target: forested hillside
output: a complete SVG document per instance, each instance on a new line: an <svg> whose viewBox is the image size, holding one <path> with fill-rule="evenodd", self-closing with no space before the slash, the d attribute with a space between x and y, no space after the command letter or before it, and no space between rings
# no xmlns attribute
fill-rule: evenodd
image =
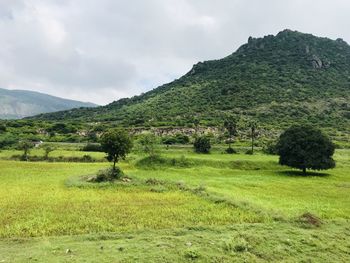
<svg viewBox="0 0 350 263"><path fill-rule="evenodd" d="M275 36L271 35L260 38L249 38L248 43L243 45L234 53L222 59L197 63L186 75L179 79L159 87L142 95L116 101L104 107L77 109L36 116L37 119L52 120L111 121L124 125L143 126L192 125L196 118L203 125L215 125L221 122L226 113L230 113L255 119L266 126L281 128L297 122L309 122L322 127L332 127L341 130L349 130L350 124L350 46L341 39L333 40L289 30L284 30Z"/></svg>

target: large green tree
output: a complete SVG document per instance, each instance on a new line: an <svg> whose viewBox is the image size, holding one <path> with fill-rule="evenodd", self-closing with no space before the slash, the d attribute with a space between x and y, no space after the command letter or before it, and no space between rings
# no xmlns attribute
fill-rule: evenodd
<svg viewBox="0 0 350 263"><path fill-rule="evenodd" d="M303 173L306 174L306 169L321 170L329 169L335 167L335 162L332 157L336 148L329 138L318 129L308 126L292 126L283 133L281 135L277 144L277 151L280 157L279 162L281 165L285 165L303 170Z"/></svg>
<svg viewBox="0 0 350 263"><path fill-rule="evenodd" d="M120 129L110 129L102 135L101 140L101 146L104 152L106 152L108 161L113 162L113 171L115 171L116 167L116 163L121 160L126 158L127 154L131 151L133 144L131 138L128 133L124 130Z"/></svg>

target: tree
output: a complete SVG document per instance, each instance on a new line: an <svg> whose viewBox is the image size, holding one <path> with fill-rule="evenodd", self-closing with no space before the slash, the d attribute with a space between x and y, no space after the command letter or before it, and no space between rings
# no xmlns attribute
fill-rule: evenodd
<svg viewBox="0 0 350 263"><path fill-rule="evenodd" d="M306 173L306 169L321 170L329 169L335 167L335 162L332 157L336 148L329 138L318 129L308 126L292 126L281 135L276 146L277 151L280 157L279 164L301 169L305 175Z"/></svg>
<svg viewBox="0 0 350 263"><path fill-rule="evenodd" d="M55 150L56 149L48 144L44 144L42 147L45 153L44 155L44 159L47 160L48 160L49 156L49 154Z"/></svg>
<svg viewBox="0 0 350 263"><path fill-rule="evenodd" d="M0 124L0 133L2 133L6 132L7 128L5 124L1 123Z"/></svg>
<svg viewBox="0 0 350 263"><path fill-rule="evenodd" d="M142 152L149 155L149 156L153 158L153 157L157 156L158 152L158 140L156 136L154 134L150 133L145 133L141 135L138 141L139 147L141 151Z"/></svg>
<svg viewBox="0 0 350 263"><path fill-rule="evenodd" d="M28 158L30 151L34 146L34 144L32 142L28 141L21 141L18 146L19 149L22 150L23 150L23 154L21 158L21 160L26 161L28 161Z"/></svg>
<svg viewBox="0 0 350 263"><path fill-rule="evenodd" d="M254 154L254 142L256 135L256 131L258 127L258 123L254 120L249 120L247 126L249 127L251 139L251 154Z"/></svg>
<svg viewBox="0 0 350 263"><path fill-rule="evenodd" d="M111 129L104 133L101 138L101 145L102 149L107 155L107 160L111 162L113 162L113 171L116 171L116 163L121 160L126 158L127 154L131 151L132 147L133 146L132 141L129 135L125 130L119 129Z"/></svg>
<svg viewBox="0 0 350 263"><path fill-rule="evenodd" d="M195 152L200 153L209 153L211 148L210 139L206 136L199 136L201 137L197 137L194 142L194 146Z"/></svg>
<svg viewBox="0 0 350 263"><path fill-rule="evenodd" d="M229 150L231 147L231 143L233 139L233 137L237 135L238 134L237 129L237 124L238 122L236 118L232 115L229 115L225 118L223 126L227 130L229 137Z"/></svg>

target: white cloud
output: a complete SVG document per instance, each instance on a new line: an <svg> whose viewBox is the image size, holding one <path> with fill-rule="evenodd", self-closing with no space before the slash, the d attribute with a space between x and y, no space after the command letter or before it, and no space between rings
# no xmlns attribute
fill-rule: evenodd
<svg viewBox="0 0 350 263"><path fill-rule="evenodd" d="M348 31L350 4L347 0L320 1L306 0L223 0L214 2L209 0L135 0L131 1L111 0L0 0L0 86L4 88L37 90L59 96L104 104L123 97L135 95L167 82L184 74L198 61L221 58L233 52L251 36L259 37L268 34L275 34L279 31L288 28L333 38L339 37L349 41L350 35Z"/></svg>

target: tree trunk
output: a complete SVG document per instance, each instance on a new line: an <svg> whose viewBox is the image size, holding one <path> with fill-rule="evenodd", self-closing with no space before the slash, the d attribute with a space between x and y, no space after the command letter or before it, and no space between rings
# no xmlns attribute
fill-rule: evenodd
<svg viewBox="0 0 350 263"><path fill-rule="evenodd" d="M251 149L253 155L254 153L254 136L252 133L252 140Z"/></svg>
<svg viewBox="0 0 350 263"><path fill-rule="evenodd" d="M113 171L115 171L116 163L116 157L113 162Z"/></svg>
<svg viewBox="0 0 350 263"><path fill-rule="evenodd" d="M306 168L304 166L303 170L303 174L306 175Z"/></svg>

